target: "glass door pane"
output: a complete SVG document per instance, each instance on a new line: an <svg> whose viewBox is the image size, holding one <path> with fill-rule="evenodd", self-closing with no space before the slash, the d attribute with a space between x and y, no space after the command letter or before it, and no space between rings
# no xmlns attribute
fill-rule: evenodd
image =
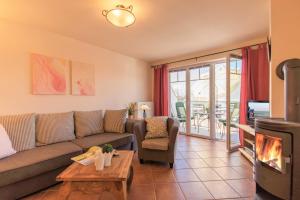
<svg viewBox="0 0 300 200"><path fill-rule="evenodd" d="M230 56L229 60L230 82L230 109L229 113L230 119L230 125L229 129L230 137L230 148L231 150L235 148L240 146L239 135L239 129L234 125L239 123L239 117L240 99L241 79L241 75L242 61L240 57L236 56Z"/></svg>
<svg viewBox="0 0 300 200"><path fill-rule="evenodd" d="M193 134L206 137L210 137L210 130L209 132L210 126L209 107L210 95L210 65L189 69L190 75L190 91L189 89L190 97L190 129L191 134Z"/></svg>
<svg viewBox="0 0 300 200"><path fill-rule="evenodd" d="M226 136L226 63L225 61L223 62L217 63L214 65L215 79L215 84L214 82L215 88L215 135L216 139L223 140L225 140Z"/></svg>
<svg viewBox="0 0 300 200"><path fill-rule="evenodd" d="M183 71L173 71L169 72L170 89L169 93L170 97L170 112L172 117L178 118L178 119L180 123L179 131L183 133L186 133L186 123L187 119L186 106L186 70L181 70Z"/></svg>

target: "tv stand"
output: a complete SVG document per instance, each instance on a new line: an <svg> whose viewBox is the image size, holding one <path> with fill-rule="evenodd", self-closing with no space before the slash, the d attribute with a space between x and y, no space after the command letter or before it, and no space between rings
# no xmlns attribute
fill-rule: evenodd
<svg viewBox="0 0 300 200"><path fill-rule="evenodd" d="M244 131L244 140L243 138L244 147L239 148L239 150L243 156L253 164L254 164L255 150L255 129L252 127L248 125L242 124L235 124L238 128Z"/></svg>

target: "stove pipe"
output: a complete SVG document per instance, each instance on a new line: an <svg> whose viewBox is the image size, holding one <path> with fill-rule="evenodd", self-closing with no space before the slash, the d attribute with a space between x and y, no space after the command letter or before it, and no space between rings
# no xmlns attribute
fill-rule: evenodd
<svg viewBox="0 0 300 200"><path fill-rule="evenodd" d="M284 101L285 105L284 109L285 119L287 121L296 122L300 122L300 59L290 59L284 61L278 65L276 71L277 75L280 79L284 80Z"/></svg>

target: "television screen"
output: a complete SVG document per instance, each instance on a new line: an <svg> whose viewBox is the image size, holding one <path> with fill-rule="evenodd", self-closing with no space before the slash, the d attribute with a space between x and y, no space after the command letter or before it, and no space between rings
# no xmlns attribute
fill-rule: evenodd
<svg viewBox="0 0 300 200"><path fill-rule="evenodd" d="M249 101L248 104L248 119L250 120L254 120L254 118L263 117L269 117L270 115L270 107L269 102L255 101Z"/></svg>

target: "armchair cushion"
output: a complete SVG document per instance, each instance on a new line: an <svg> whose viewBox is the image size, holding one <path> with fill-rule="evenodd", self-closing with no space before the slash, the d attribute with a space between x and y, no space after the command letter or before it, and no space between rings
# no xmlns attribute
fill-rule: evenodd
<svg viewBox="0 0 300 200"><path fill-rule="evenodd" d="M169 138L155 138L151 139L145 139L142 143L142 148L146 149L159 150L167 151L168 150L169 142Z"/></svg>
<svg viewBox="0 0 300 200"><path fill-rule="evenodd" d="M146 119L146 125L147 133L145 137L145 139L158 138L164 138L168 137L167 122L168 117L152 117Z"/></svg>

